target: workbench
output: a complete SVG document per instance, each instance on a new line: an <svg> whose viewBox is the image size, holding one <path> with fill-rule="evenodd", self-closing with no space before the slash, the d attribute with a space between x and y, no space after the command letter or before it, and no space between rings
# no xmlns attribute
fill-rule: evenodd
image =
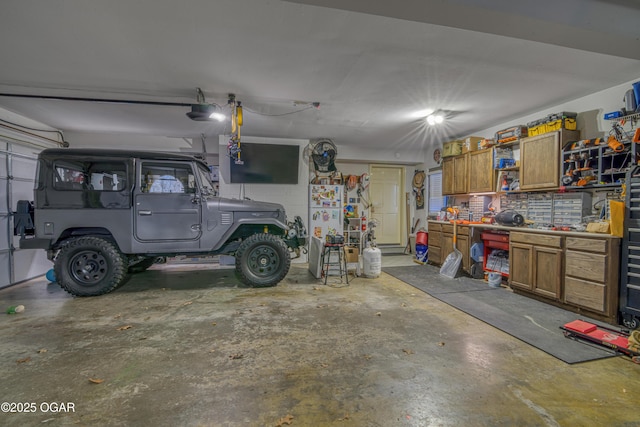
<svg viewBox="0 0 640 427"><path fill-rule="evenodd" d="M613 324L617 323L621 238L612 235L586 232L551 230L544 230L525 227L512 227L493 224L474 224L468 223L458 225L458 248L463 254L463 268L466 259L469 264L469 247L475 241L480 241L482 232L493 230L508 234L509 267L508 284L514 292ZM429 245L429 262L440 266L448 254L453 251L453 246L446 243L452 224L447 221L428 221ZM507 247L504 242L497 242L502 250ZM462 269L467 273L471 271L469 267Z"/></svg>

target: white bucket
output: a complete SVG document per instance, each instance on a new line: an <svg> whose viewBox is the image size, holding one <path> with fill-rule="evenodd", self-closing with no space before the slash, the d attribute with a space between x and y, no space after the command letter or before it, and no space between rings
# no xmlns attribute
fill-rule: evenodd
<svg viewBox="0 0 640 427"><path fill-rule="evenodd" d="M364 249L363 254L363 275L368 278L374 278L378 277L381 273L381 251L377 248L373 247L369 247Z"/></svg>
<svg viewBox="0 0 640 427"><path fill-rule="evenodd" d="M492 272L488 274L488 280L489 286L494 287L500 287L500 286L502 282L502 275L499 273Z"/></svg>

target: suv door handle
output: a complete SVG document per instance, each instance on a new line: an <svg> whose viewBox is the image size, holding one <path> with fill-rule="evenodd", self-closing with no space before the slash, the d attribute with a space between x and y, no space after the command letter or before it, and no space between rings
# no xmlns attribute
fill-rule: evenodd
<svg viewBox="0 0 640 427"><path fill-rule="evenodd" d="M152 215L152 211L150 210L140 210L139 213L139 215L144 216L148 216Z"/></svg>

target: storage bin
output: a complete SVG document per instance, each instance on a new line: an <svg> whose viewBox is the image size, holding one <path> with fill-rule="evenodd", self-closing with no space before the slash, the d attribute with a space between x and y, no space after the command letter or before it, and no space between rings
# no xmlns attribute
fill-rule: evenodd
<svg viewBox="0 0 640 427"><path fill-rule="evenodd" d="M477 242L471 246L470 253L471 258L476 262L482 262L483 260L484 251L484 247L483 243Z"/></svg>
<svg viewBox="0 0 640 427"><path fill-rule="evenodd" d="M577 113L567 112L560 112L562 113L551 114L547 116L545 127L546 128L546 132L550 132L562 129L572 130L576 130L577 127L576 122Z"/></svg>
<svg viewBox="0 0 640 427"><path fill-rule="evenodd" d="M577 127L575 118L561 118L547 123L545 127L546 127L546 132L550 132L562 129L572 130L576 130Z"/></svg>
<svg viewBox="0 0 640 427"><path fill-rule="evenodd" d="M523 138L528 136L528 127L520 125L522 126L516 126L496 132L495 138L498 143L506 143L518 140L519 138Z"/></svg>
<svg viewBox="0 0 640 427"><path fill-rule="evenodd" d="M543 118L529 123L527 124L528 128L528 136L536 136L542 134L546 132L546 125Z"/></svg>
<svg viewBox="0 0 640 427"><path fill-rule="evenodd" d="M457 140L455 141L451 141L443 144L442 157L446 157L459 155L462 154L462 148L463 144L462 141Z"/></svg>
<svg viewBox="0 0 640 427"><path fill-rule="evenodd" d="M499 159L498 168L501 169L514 167L516 163L515 159L505 158L501 158L503 159Z"/></svg>

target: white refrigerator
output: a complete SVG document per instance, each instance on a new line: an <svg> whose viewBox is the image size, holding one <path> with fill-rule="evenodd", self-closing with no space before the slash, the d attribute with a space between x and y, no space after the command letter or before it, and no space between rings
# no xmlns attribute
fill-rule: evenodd
<svg viewBox="0 0 640 427"><path fill-rule="evenodd" d="M321 259L323 246L326 234L343 234L343 186L339 185L309 185L309 215L308 228L310 245L309 252L309 269L316 279L321 277Z"/></svg>
<svg viewBox="0 0 640 427"><path fill-rule="evenodd" d="M326 234L343 234L343 185L309 185L309 225L308 229L311 236L316 236L324 241Z"/></svg>

